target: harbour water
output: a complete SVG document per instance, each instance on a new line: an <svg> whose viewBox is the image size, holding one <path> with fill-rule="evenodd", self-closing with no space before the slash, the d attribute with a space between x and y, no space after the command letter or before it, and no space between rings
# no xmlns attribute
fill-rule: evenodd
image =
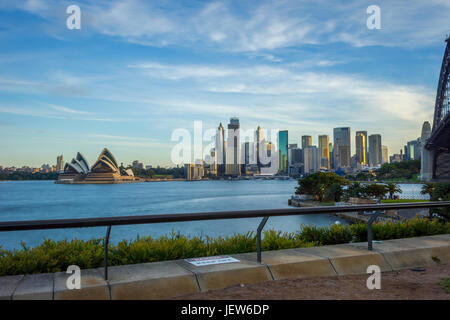
<svg viewBox="0 0 450 320"><path fill-rule="evenodd" d="M0 221L11 221L97 217L143 215L169 213L205 212L212 211L287 208L287 201L294 192L297 184L296 180L254 180L186 182L182 181L154 182L127 184L93 185L72 185L56 184L52 181L14 181L0 182ZM190 236L201 236L224 237L237 233L243 233L256 230L260 219L240 219L122 226L112 227L111 242L116 243L123 239L134 239L138 236L150 235L156 237L174 232ZM0 245L5 249L20 248L21 241L32 247L42 242L44 238L57 240L75 238L79 239L102 238L106 231L106 227L8 232L0 232ZM312 224L322 226L329 225L337 221L346 222L334 216L326 215L311 215L270 218L265 228L291 232L299 231L302 224ZM410 192L419 194L421 185L401 185Z"/></svg>

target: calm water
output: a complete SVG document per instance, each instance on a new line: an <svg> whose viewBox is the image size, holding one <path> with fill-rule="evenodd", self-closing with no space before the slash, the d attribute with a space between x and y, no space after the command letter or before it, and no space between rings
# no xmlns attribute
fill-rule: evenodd
<svg viewBox="0 0 450 320"><path fill-rule="evenodd" d="M106 185L67 185L55 184L50 181L0 182L0 221L119 216L135 215L233 210L283 208L288 207L287 202L294 190L297 183L295 180L260 180L244 181L159 182ZM118 226L112 228L111 237L112 244L123 239L134 239L138 235L151 235L155 237L175 231L190 236L198 235L224 236L256 230L260 219L240 219L238 220L227 220L169 223L148 225ZM20 247L20 240L31 246L39 244L44 237L54 239L74 238L83 239L104 237L106 227L98 228L83 228L59 230L46 230L11 232L0 233L0 245L8 249ZM282 217L268 219L266 227L289 232L297 231L302 223L321 225L329 225L340 219L326 215L314 216Z"/></svg>
<svg viewBox="0 0 450 320"><path fill-rule="evenodd" d="M287 203L297 184L296 180L245 180L241 181L159 182L107 185L67 185L55 184L51 181L0 182L0 221L7 221L117 216L233 210L284 208L288 207ZM115 243L123 239L134 239L138 235L151 235L155 237L170 233L172 230L188 236L208 235L213 237L224 236L256 230L260 220L261 219L243 219L170 223L147 225L119 226L112 228L111 242ZM87 228L9 232L0 232L0 244L4 249L19 248L21 240L31 247L39 244L44 237L57 240L67 238L87 239L105 237L106 227L99 228ZM265 228L293 232L299 230L301 224L330 225L336 221L345 222L337 217L325 215L270 218ZM402 185L411 193L419 193L420 185Z"/></svg>

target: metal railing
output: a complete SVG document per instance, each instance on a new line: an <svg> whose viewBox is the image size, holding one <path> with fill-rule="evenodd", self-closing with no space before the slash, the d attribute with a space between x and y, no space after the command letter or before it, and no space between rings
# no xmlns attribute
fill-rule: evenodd
<svg viewBox="0 0 450 320"><path fill-rule="evenodd" d="M96 227L106 226L107 230L105 238L104 274L107 281L108 277L108 245L112 226L141 224L164 223L209 220L254 218L263 217L257 229L257 261L261 264L261 233L269 217L320 214L330 214L342 212L362 212L371 216L368 221L368 250L372 250L372 224L380 214L388 210L411 209L446 207L450 207L450 201L438 201L436 202L426 202L383 204L351 205L349 206L327 206L273 209L256 210L189 213L163 214L131 216L92 218L68 219L44 220L12 221L0 222L0 232L15 231L52 229Z"/></svg>

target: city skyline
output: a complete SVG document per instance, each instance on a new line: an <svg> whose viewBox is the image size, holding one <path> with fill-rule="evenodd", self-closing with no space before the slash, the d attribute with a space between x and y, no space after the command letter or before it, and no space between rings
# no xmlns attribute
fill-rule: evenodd
<svg viewBox="0 0 450 320"><path fill-rule="evenodd" d="M234 116L246 119L247 128L276 128L289 131L290 143L299 143L302 135L312 135L314 145L319 134L332 136L332 128L345 127L381 134L390 154L398 153L408 141L418 138L423 120L432 121L437 82L442 59L443 41L449 30L450 5L444 2L422 3L418 1L380 2L382 29L369 31L366 26L368 1L353 1L345 5L334 3L318 6L305 3L286 1L278 3L263 1L242 4L237 2L185 3L166 2L158 7L146 1L110 2L77 1L82 13L81 30L67 30L66 25L66 8L72 1L29 0L21 2L4 0L0 5L0 40L3 44L0 56L0 149L0 166L41 166L62 154L67 158L76 150L81 150L93 162L100 147L108 146L125 164L137 160L155 165L170 166L171 132L178 128L192 129L193 120L202 120L206 127L215 128L221 120ZM350 143L353 156L356 143L351 135Z"/></svg>
<svg viewBox="0 0 450 320"><path fill-rule="evenodd" d="M367 136L366 149L367 147L367 161L366 165L370 165L369 156L369 137L374 136L385 137L378 133L368 134L368 131L358 131L353 135L350 127L338 127L332 129L333 134L318 134L317 136L307 135L303 135L296 137L288 136L289 130L262 128L259 124L256 129L252 128L241 128L239 118L235 117L231 117L228 125L228 129L224 129L221 121L216 128L217 132L211 141L202 141L202 148L213 142L215 148L220 144L224 150L237 150L236 155L233 154L233 158L243 160L241 150L247 142L255 143L255 153L258 154L256 149L259 145L258 141L265 141L270 144L274 141L270 141L270 134L271 130L278 130L277 140L280 136L280 132L286 132L286 147L285 154L287 157L288 145L296 145L303 150L302 146L307 147L311 146L316 147L321 150L321 159L326 158L324 150L331 152L331 146L335 147L334 143L335 139L335 132L337 137L341 136L340 130L344 129L348 131L345 138L350 143L349 156L347 160L350 168L351 157L358 155L358 136L362 132ZM134 166L135 162L145 165L167 167L174 167L180 164L171 162L167 165L160 165L134 158L130 162L122 161L125 166ZM13 167L19 168L23 167L38 168L53 164L52 160L48 159L42 163L34 166L17 164L15 165L4 165L0 162L0 166L4 168ZM409 141L405 141L402 147L398 151L400 153L405 151L405 155L408 155L407 151L412 143L418 143L420 136ZM239 138L241 130L248 133L254 129L254 136L252 141L244 141ZM56 169L61 156L64 162L64 154L56 153L54 166ZM193 163L198 160L205 160L205 157L209 155L209 151L202 155L203 159L196 159L192 152L192 161L187 163ZM388 157L395 154L398 150L391 150L386 146L383 139L383 146L388 149ZM224 156L226 153L218 149L217 156L223 156L223 164L228 162ZM331 160L329 154L326 160L327 165L319 165L323 167L330 167ZM191 145L192 150L194 150L194 130L190 130L192 134ZM230 145L229 137L238 142L239 146ZM94 162L98 157L86 157L90 162ZM173 147L180 141L171 141L171 146ZM203 128L202 135L206 131L213 128ZM381 142L379 143L380 153L379 157L381 158ZM238 129L236 138L233 130ZM375 163L377 165L382 164L381 160ZM232 130L232 136L229 135L230 129ZM325 141L329 141L327 147ZM412 160L417 157L411 156ZM321 143L322 138L326 140ZM255 161L259 161L255 156ZM227 171L224 167L223 172Z"/></svg>

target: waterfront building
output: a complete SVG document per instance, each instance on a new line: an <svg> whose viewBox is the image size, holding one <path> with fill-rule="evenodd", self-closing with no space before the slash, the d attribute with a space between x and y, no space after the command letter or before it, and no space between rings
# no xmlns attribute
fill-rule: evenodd
<svg viewBox="0 0 450 320"><path fill-rule="evenodd" d="M241 173L240 158L241 160L240 153L240 126L238 118L231 118L228 127L227 145L226 156L226 161L225 174L232 176L239 176Z"/></svg>
<svg viewBox="0 0 450 320"><path fill-rule="evenodd" d="M196 160L194 164L185 164L185 176L186 180L190 181L195 180L200 180L203 178L204 174L204 162L201 160Z"/></svg>
<svg viewBox="0 0 450 320"><path fill-rule="evenodd" d="M224 135L224 129L222 125L222 123L220 123L218 128L216 132L216 137L215 146L217 162L217 175L220 176L224 176L225 172L226 156L226 143Z"/></svg>
<svg viewBox="0 0 450 320"><path fill-rule="evenodd" d="M320 167L323 169L329 170L330 169L329 152L329 136L327 135L319 135L318 138L318 146L321 152L321 162Z"/></svg>
<svg viewBox="0 0 450 320"><path fill-rule="evenodd" d="M130 175L129 171L121 171L116 160L110 151L105 147L90 170L87 160L78 152L76 157L70 163L66 163L63 173L59 175L58 179L55 183L93 183L98 184L131 182L135 180L134 175Z"/></svg>
<svg viewBox="0 0 450 320"><path fill-rule="evenodd" d="M57 155L57 159L56 170L58 172L60 172L64 170L64 159L63 155L59 155L58 157Z"/></svg>
<svg viewBox="0 0 450 320"><path fill-rule="evenodd" d="M256 131L255 132L256 155L256 163L259 169L263 164L264 160L261 158L264 158L263 152L266 152L262 149L265 149L265 143L263 142L264 138L264 133L261 128L262 127L258 126Z"/></svg>
<svg viewBox="0 0 450 320"><path fill-rule="evenodd" d="M368 152L368 140L367 131L357 131L356 134L355 138L356 154L356 161L357 165L364 166L368 164L368 158L367 160Z"/></svg>
<svg viewBox="0 0 450 320"><path fill-rule="evenodd" d="M387 163L389 163L389 159L388 150L387 146L384 146L383 144L382 149L382 164Z"/></svg>
<svg viewBox="0 0 450 320"><path fill-rule="evenodd" d="M315 146L308 146L303 150L304 154L304 173L307 174L311 174L319 171L321 164L321 150Z"/></svg>
<svg viewBox="0 0 450 320"><path fill-rule="evenodd" d="M279 131L278 134L278 149L279 157L278 161L279 165L279 174L283 175L287 175L288 173L288 164L289 166L288 159L288 132L289 131L285 130L283 131Z"/></svg>
<svg viewBox="0 0 450 320"><path fill-rule="evenodd" d="M379 134L374 134L369 136L369 165L372 167L380 166L382 162L382 150L381 135Z"/></svg>
<svg viewBox="0 0 450 320"><path fill-rule="evenodd" d="M340 168L344 169L345 168L349 168L351 165L350 160L351 156L350 133L350 127L341 127L339 128L334 128L333 130L334 146L333 150L334 156L334 169L336 170Z"/></svg>

